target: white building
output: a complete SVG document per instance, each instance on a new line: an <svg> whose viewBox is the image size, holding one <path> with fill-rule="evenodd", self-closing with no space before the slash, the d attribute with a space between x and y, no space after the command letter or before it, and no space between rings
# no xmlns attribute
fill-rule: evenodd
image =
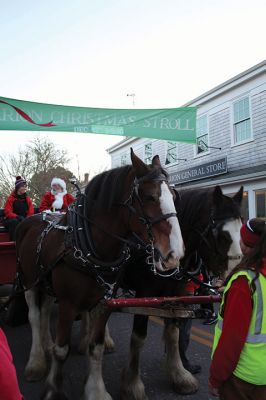
<svg viewBox="0 0 266 400"><path fill-rule="evenodd" d="M251 218L256 216L266 218L266 62L265 60L189 102L184 106L197 106L197 144L193 145L168 141L139 138L126 138L107 150L111 157L112 167L120 166L130 162L130 147L132 147L138 156L148 164L154 155L158 154L163 164L170 175L170 182L178 188L203 187L211 187L219 184L225 194L234 194L243 184L244 188L244 197L243 212L245 217Z"/></svg>

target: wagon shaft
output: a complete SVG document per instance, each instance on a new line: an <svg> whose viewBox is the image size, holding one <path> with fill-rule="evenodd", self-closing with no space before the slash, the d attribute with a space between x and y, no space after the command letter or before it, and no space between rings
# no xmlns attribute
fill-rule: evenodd
<svg viewBox="0 0 266 400"><path fill-rule="evenodd" d="M209 295L211 296L193 296L171 297L125 298L113 299L106 301L105 305L110 309L114 311L118 311L132 314L154 316L168 318L206 318L206 311L200 308L200 304L213 303L221 301L221 297L217 295L218 296Z"/></svg>
<svg viewBox="0 0 266 400"><path fill-rule="evenodd" d="M187 308L166 308L168 309L163 308L141 307L124 307L115 311L126 313L140 315L144 315L160 317L167 318L199 318L198 314L197 314L196 310L191 309Z"/></svg>

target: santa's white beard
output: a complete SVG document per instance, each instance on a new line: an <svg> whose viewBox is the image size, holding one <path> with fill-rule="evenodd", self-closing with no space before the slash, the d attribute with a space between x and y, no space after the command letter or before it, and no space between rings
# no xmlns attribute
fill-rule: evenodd
<svg viewBox="0 0 266 400"><path fill-rule="evenodd" d="M63 205L63 198L66 193L67 192L60 192L54 195L55 199L53 203L52 204L52 208L57 209L61 209Z"/></svg>

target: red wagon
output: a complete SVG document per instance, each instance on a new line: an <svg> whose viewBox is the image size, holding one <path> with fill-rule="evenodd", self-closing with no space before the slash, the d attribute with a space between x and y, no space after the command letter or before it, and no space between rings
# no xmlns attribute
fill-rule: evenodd
<svg viewBox="0 0 266 400"><path fill-rule="evenodd" d="M3 209L0 209L0 285L13 283L16 272L16 259L15 242L10 241L8 233L5 228L3 224L3 220L4 214Z"/></svg>

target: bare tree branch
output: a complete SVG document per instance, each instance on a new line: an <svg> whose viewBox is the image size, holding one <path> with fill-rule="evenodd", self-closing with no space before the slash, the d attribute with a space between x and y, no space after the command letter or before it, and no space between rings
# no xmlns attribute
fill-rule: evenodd
<svg viewBox="0 0 266 400"><path fill-rule="evenodd" d="M35 205L39 205L40 198L44 192L49 189L51 180L54 175L52 174L57 174L57 177L68 178L74 174L66 168L69 162L69 158L66 150L58 149L48 138L36 137L23 148L19 149L18 154L12 154L5 157L0 154L0 207L2 207L7 197L14 188L16 176L21 176L27 180L29 187L29 193L33 199Z"/></svg>

